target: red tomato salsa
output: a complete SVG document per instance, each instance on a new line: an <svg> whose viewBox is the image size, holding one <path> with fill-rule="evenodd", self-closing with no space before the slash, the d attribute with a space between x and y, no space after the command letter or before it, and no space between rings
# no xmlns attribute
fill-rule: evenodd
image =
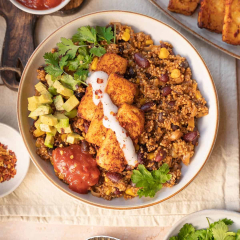
<svg viewBox="0 0 240 240"><path fill-rule="evenodd" d="M29 8L37 10L45 10L56 7L57 6L62 2L65 0L17 0L19 3Z"/></svg>
<svg viewBox="0 0 240 240"><path fill-rule="evenodd" d="M74 144L76 145L71 145L67 147L61 148L57 148L54 150L52 155L53 159L53 163L54 169L57 173L59 177L69 184L69 188L74 191L85 195L88 191L90 186L92 186L98 183L100 172L97 166L96 160L87 152L83 152L81 146Z"/></svg>

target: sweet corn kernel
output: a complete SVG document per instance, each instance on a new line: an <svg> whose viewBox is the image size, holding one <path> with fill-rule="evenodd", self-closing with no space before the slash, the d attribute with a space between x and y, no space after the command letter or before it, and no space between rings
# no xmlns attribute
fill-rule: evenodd
<svg viewBox="0 0 240 240"><path fill-rule="evenodd" d="M140 99L140 104L142 105L146 103L146 99L145 98L141 98L143 99Z"/></svg>
<svg viewBox="0 0 240 240"><path fill-rule="evenodd" d="M197 90L195 95L197 99L201 99L202 97L201 93L199 93L201 92Z"/></svg>
<svg viewBox="0 0 240 240"><path fill-rule="evenodd" d="M106 176L105 178L105 182L109 182L109 180Z"/></svg>
<svg viewBox="0 0 240 240"><path fill-rule="evenodd" d="M140 147L138 146L140 145L136 144L135 149L137 151L138 151Z"/></svg>
<svg viewBox="0 0 240 240"><path fill-rule="evenodd" d="M146 40L145 44L148 45L149 45L153 44L153 40Z"/></svg>
<svg viewBox="0 0 240 240"><path fill-rule="evenodd" d="M92 62L91 67L92 70L96 70L98 62L98 57L94 57Z"/></svg>
<svg viewBox="0 0 240 240"><path fill-rule="evenodd" d="M126 27L125 32L130 33L130 29L128 27L127 29Z"/></svg>
<svg viewBox="0 0 240 240"><path fill-rule="evenodd" d="M68 134L63 134L61 135L61 139L64 143L66 141L67 137Z"/></svg>
<svg viewBox="0 0 240 240"><path fill-rule="evenodd" d="M132 196L136 196L131 188L130 188L126 190L125 193Z"/></svg>
<svg viewBox="0 0 240 240"><path fill-rule="evenodd" d="M139 84L140 83L140 79L138 78L137 77L136 83Z"/></svg>
<svg viewBox="0 0 240 240"><path fill-rule="evenodd" d="M153 160L154 158L154 153L148 153L147 157L149 160Z"/></svg>
<svg viewBox="0 0 240 240"><path fill-rule="evenodd" d="M168 58L169 54L170 54L168 50L165 48L161 48L159 53L159 57L160 59L164 59Z"/></svg>
<svg viewBox="0 0 240 240"><path fill-rule="evenodd" d="M175 79L175 78L179 78L181 74L181 73L179 69L174 69L171 73L171 77Z"/></svg>
<svg viewBox="0 0 240 240"><path fill-rule="evenodd" d="M35 130L34 130L33 134L35 137L39 137L45 134L46 133L40 130L41 129L37 129Z"/></svg>
<svg viewBox="0 0 240 240"><path fill-rule="evenodd" d="M188 127L192 128L196 127L195 126L194 118L193 117L189 119L188 122Z"/></svg>
<svg viewBox="0 0 240 240"><path fill-rule="evenodd" d="M129 41L130 37L130 33L129 33L125 31L122 36L122 39L125 41Z"/></svg>
<svg viewBox="0 0 240 240"><path fill-rule="evenodd" d="M111 191L109 188L106 192L106 195L110 195Z"/></svg>

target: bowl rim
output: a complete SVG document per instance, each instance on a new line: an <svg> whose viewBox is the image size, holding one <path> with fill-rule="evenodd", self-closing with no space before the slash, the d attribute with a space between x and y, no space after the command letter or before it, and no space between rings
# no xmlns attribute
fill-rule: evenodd
<svg viewBox="0 0 240 240"><path fill-rule="evenodd" d="M29 8L23 5L15 0L10 0L12 4L18 8L19 9L25 12L32 14L41 15L45 15L53 13L61 9L67 5L70 1L71 0L65 0L55 7L44 10L37 10Z"/></svg>
<svg viewBox="0 0 240 240"><path fill-rule="evenodd" d="M176 195L188 186L196 177L200 172L205 165L210 156L215 144L217 136L219 124L219 104L217 90L211 74L205 62L200 54L197 50L187 38L176 30L176 29L161 21L152 17L139 13L129 11L115 10L108 10L104 11L98 11L86 14L76 18L68 22L54 31L39 44L32 54L27 63L22 74L21 78L18 92L17 107L17 116L19 128L21 134L25 145L33 162L40 172L55 186L60 190L70 196L84 203L89 204L93 206L106 209L119 210L128 210L139 209L148 207L153 206L160 203L165 201ZM177 191L169 196L161 200L149 204L145 204L138 206L123 207L117 206L107 206L89 201L81 198L64 189L53 181L48 175L41 167L32 155L27 143L27 141L24 135L20 120L20 100L21 92L23 81L26 71L28 65L30 64L31 60L43 43L44 43L50 38L58 31L63 28L75 21L88 16L93 15L104 13L113 13L113 12L133 14L148 18L166 26L174 31L188 43L193 49L197 54L204 65L207 71L212 84L215 95L216 113L217 111L216 118L216 127L212 144L208 154L204 162L201 167L195 175L189 180L187 184Z"/></svg>

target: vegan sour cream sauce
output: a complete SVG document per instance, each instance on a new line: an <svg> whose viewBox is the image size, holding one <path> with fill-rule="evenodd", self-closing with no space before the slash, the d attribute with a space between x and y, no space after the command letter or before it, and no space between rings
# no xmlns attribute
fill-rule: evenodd
<svg viewBox="0 0 240 240"><path fill-rule="evenodd" d="M109 96L105 91L108 81L108 74L102 71L97 71L90 74L87 80L87 84L91 84L93 93L93 101L96 106L102 101L104 117L103 120L103 124L106 128L110 128L113 132L114 131L118 142L119 142L120 147L123 151L126 160L128 164L128 165L135 166L137 162L137 155L135 151L135 148L131 139L128 135L126 131L119 123L116 116L118 111L118 109L116 105L114 105Z"/></svg>

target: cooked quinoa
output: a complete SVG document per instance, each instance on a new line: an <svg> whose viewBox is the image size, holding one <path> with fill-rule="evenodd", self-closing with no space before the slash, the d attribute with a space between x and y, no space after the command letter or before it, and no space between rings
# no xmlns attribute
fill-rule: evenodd
<svg viewBox="0 0 240 240"><path fill-rule="evenodd" d="M144 131L135 143L135 147L138 157L138 163L144 165L150 171L158 169L162 164L167 163L170 169L171 180L165 183L163 187L171 187L178 183L181 179L181 170L182 164L189 165L192 158L200 136L197 126L197 119L202 117L208 114L208 109L205 100L198 89L197 82L192 79L192 73L186 58L174 54L173 47L170 43L161 41L155 46L150 35L141 32L135 33L131 27L117 23L113 23L108 26L116 27L116 42L109 44L105 43L107 53L115 53L127 60L127 70L123 77L137 86L137 92L132 105L142 110L145 116ZM131 181L131 177L133 169L128 165L122 173L108 172L104 168L98 167L101 173L98 184L89 189L94 196L101 197L107 200L122 197L129 199L136 197L138 189ZM85 137L91 123L80 117L76 117L70 120L70 124L73 132ZM52 150L44 145L45 134L36 138L36 142L37 154L44 160L52 162ZM66 142L67 134L63 133L56 133L54 140L54 149L60 147L65 147L70 144ZM95 158L100 147L83 140L81 144ZM44 85L49 86L45 80L46 72L42 66L37 71L37 77ZM80 101L84 95L86 90L86 86L82 85L73 93ZM149 66L145 68L139 66L133 54L140 53L142 62L149 61ZM30 132L35 130L34 124ZM58 178L63 178L57 172ZM51 106L54 112L54 103ZM39 96L38 91L35 96Z"/></svg>

